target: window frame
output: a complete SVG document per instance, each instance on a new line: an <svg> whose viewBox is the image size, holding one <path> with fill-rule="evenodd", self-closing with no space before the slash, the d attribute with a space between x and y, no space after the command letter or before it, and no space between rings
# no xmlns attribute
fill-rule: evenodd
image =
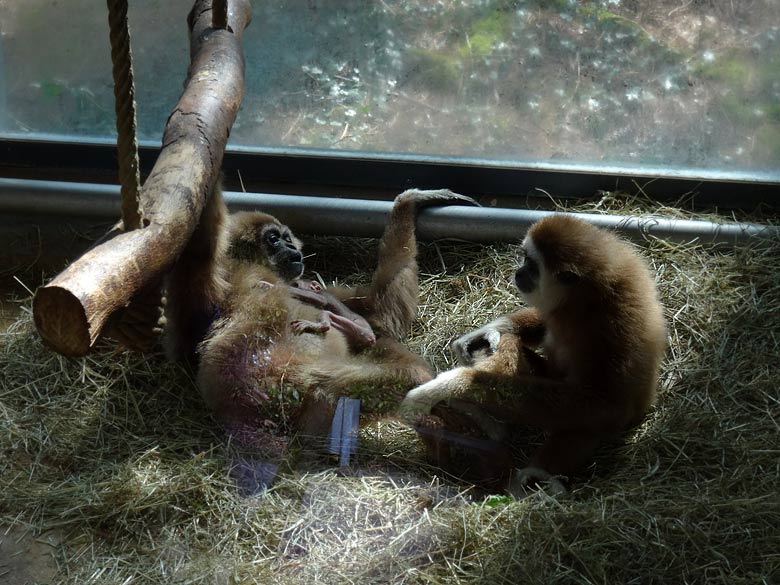
<svg viewBox="0 0 780 585"><path fill-rule="evenodd" d="M589 198L601 191L639 192L660 202L675 202L685 198L697 208L721 208L751 211L757 208L777 209L780 205L780 182L767 173L697 171L663 168L533 163L438 156L388 154L353 151L332 151L308 149L247 147L228 144L223 161L224 186L230 190L391 200L395 194L406 188L449 188L455 191L491 200L491 205L516 208L542 205L552 197L559 199ZM0 136L0 176L6 178L73 181L117 184L116 144L112 139L4 134ZM146 141L139 145L142 175L149 173L160 151L160 145Z"/></svg>

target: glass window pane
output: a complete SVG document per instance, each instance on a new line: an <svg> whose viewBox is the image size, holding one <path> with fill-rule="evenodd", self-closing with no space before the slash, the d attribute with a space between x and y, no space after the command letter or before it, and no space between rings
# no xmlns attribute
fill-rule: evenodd
<svg viewBox="0 0 780 585"><path fill-rule="evenodd" d="M253 1L254 19L243 37L247 63L245 99L231 138L234 144L457 156L518 161L763 171L777 174L780 157L780 14L775 0L719 2L608 0L407 0L403 2L352 0ZM113 102L105 5L94 1L0 0L0 129L6 132L38 132L103 136L113 135ZM179 94L188 62L185 18L190 0L135 0L130 4L141 138L157 140Z"/></svg>
<svg viewBox="0 0 780 585"><path fill-rule="evenodd" d="M21 132L103 137L116 135L108 24L106 3L94 0L0 0L0 101L0 131L16 133ZM191 4L190 0L162 1L130 1L131 38L135 72L139 130L141 139L159 140L166 119L179 97L189 61L186 16Z"/></svg>

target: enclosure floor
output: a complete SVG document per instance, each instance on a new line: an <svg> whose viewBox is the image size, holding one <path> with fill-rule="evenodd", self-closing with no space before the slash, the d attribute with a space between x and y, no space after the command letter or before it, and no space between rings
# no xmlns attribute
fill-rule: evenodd
<svg viewBox="0 0 780 585"><path fill-rule="evenodd" d="M0 287L0 332L4 332L21 314L21 303L15 301L10 298L12 293L4 289L4 287Z"/></svg>
<svg viewBox="0 0 780 585"><path fill-rule="evenodd" d="M53 553L56 547L60 545L61 539L51 532L36 538L29 532L21 527L8 527L0 525L0 583L4 584L41 583L49 583L55 579L57 572L57 566Z"/></svg>

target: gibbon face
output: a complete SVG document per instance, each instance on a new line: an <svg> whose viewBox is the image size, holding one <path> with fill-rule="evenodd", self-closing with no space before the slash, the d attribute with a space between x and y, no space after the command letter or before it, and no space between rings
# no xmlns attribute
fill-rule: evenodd
<svg viewBox="0 0 780 585"><path fill-rule="evenodd" d="M524 255L521 265L516 272L514 280L516 285L527 304L538 309L543 314L548 314L560 305L568 293L568 289L577 283L579 278L575 272L567 270L555 272L547 264L534 242L533 238L529 235L524 239L522 247Z"/></svg>
<svg viewBox="0 0 780 585"><path fill-rule="evenodd" d="M256 262L269 266L285 281L291 282L301 277L304 271L304 267L301 241L295 237L290 229L271 216L257 212L244 212L235 214L231 219L230 234L230 255L234 258Z"/></svg>
<svg viewBox="0 0 780 585"><path fill-rule="evenodd" d="M301 277L304 271L303 255L300 250L300 243L286 226L271 224L265 226L261 233L261 245L270 263L284 280L291 282Z"/></svg>
<svg viewBox="0 0 780 585"><path fill-rule="evenodd" d="M515 283L527 303L547 315L561 304L576 285L580 284L589 277L601 278L598 267L605 264L599 252L605 248L603 239L610 237L594 227L574 218L563 215L554 215L541 220L532 226L522 244L523 260L514 277Z"/></svg>

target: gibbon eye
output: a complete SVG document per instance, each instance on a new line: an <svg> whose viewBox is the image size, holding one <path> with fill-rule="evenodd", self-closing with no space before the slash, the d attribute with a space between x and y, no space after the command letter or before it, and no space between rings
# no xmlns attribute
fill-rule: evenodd
<svg viewBox="0 0 780 585"><path fill-rule="evenodd" d="M292 239L289 233L285 233L287 234L284 234L283 238L286 243L292 243Z"/></svg>
<svg viewBox="0 0 780 585"><path fill-rule="evenodd" d="M526 255L523 260L521 267L527 271L535 278L539 275L539 266L537 262L532 258Z"/></svg>
<svg viewBox="0 0 780 585"><path fill-rule="evenodd" d="M266 241L273 246L277 245L280 240L279 234L274 231L270 231L272 232L267 232L265 236Z"/></svg>

